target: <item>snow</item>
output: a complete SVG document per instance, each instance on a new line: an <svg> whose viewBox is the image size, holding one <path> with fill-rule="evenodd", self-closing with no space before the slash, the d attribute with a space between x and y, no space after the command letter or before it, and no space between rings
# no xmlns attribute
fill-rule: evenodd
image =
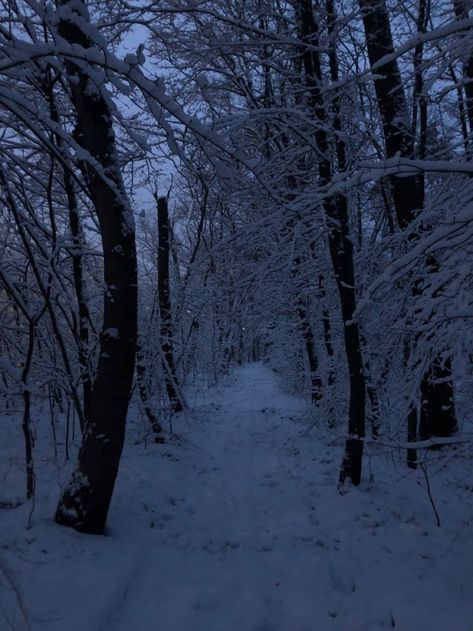
<svg viewBox="0 0 473 631"><path fill-rule="evenodd" d="M328 431L313 422L314 411L300 399L285 393L275 374L261 363L239 367L216 387L201 392L195 385L186 395L193 408L174 420L175 437L161 446L136 441L141 420L132 418L105 537L85 535L55 525L51 520L60 482L67 474L38 454L38 495L30 529L26 529L30 506L1 511L0 563L0 629L43 631L332 631L447 631L471 631L473 616L471 585L473 563L471 490L473 481L458 451L459 469L430 466L430 483L442 526L437 528L421 471L413 472L390 456L369 449L363 485L341 496L335 487L343 448ZM0 451L0 500L20 475L11 461L4 465L5 439ZM5 417L1 437L16 440L12 417Z"/></svg>

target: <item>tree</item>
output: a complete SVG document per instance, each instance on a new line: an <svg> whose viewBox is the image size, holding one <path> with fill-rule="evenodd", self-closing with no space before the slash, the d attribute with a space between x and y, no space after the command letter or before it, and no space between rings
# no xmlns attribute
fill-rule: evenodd
<svg viewBox="0 0 473 631"><path fill-rule="evenodd" d="M382 124L387 157L392 158L398 156L409 158L414 157L414 140L411 129L407 101L398 64L393 54L394 48L387 8L384 0L360 0L360 4L366 36L366 42L369 60L372 68L376 73L374 82ZM419 438L424 439L433 436L451 436L457 429L451 368L451 358L443 362L439 353L422 377L420 387L420 417L417 423L417 401L412 402L408 418L408 437L411 442L416 439L418 427ZM425 185L423 173L404 178L394 176L390 179L393 200L399 227L404 230L412 224L423 207L425 195ZM377 65L385 56L389 60L382 64L382 71L376 72ZM417 69L417 89L421 92L419 84L421 69ZM416 59L420 61L422 50L417 48ZM432 258L429 265L434 268L438 265ZM421 14L425 9L421 3ZM426 20L422 15L421 24ZM416 285L414 292L420 291Z"/></svg>
<svg viewBox="0 0 473 631"><path fill-rule="evenodd" d="M347 200L345 195L341 194L332 197L324 197L323 204L328 226L328 236L330 253L340 299L344 331L345 349L349 371L350 396L349 401L348 434L340 477L341 485L347 477L356 485L360 484L363 452L363 440L365 433L365 383L358 323L353 319L356 308L355 280L352 242L349 229ZM311 0L303 0L300 4L300 11L299 15L301 40L304 47L302 52L306 85L309 91L309 101L318 124L315 133L315 139L319 150L318 173L321 186L327 186L331 181L333 176L330 155L330 145L326 129L328 119L321 92L322 70L317 51L318 33Z"/></svg>
<svg viewBox="0 0 473 631"><path fill-rule="evenodd" d="M166 389L173 414L183 410L183 402L182 395L179 391L173 351L173 331L170 282L169 273L170 231L168 208L167 198L156 196L157 210L158 256L157 266L158 272L158 295L160 330L160 343L165 376Z"/></svg>
<svg viewBox="0 0 473 631"><path fill-rule="evenodd" d="M59 502L55 518L57 522L83 532L101 534L104 529L122 451L127 413L135 363L135 350L137 323L137 276L134 222L129 202L124 187L117 154L111 114L105 85L95 83L84 67L70 60L65 60L71 99L75 109L77 122L74 134L76 140L86 153L82 165L100 226L103 247L105 284L102 331L100 337L100 355L93 385L82 445L79 451L77 466ZM90 22L84 1L60 0L58 11L59 24L58 34L68 42L89 49L96 45L90 35Z"/></svg>

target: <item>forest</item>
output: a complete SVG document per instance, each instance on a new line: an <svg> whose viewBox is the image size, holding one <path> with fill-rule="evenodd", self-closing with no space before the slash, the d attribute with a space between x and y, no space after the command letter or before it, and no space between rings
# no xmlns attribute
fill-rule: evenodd
<svg viewBox="0 0 473 631"><path fill-rule="evenodd" d="M473 1L465 0L0 0L0 569L0 631L445 631L472 631L473 504Z"/></svg>

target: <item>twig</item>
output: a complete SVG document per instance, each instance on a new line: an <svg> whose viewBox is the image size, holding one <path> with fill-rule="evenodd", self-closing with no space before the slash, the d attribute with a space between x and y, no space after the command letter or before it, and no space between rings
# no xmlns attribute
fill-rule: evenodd
<svg viewBox="0 0 473 631"><path fill-rule="evenodd" d="M436 519L438 528L439 527L441 527L441 524L438 512L435 505L432 495L428 476L426 467L424 463L419 463L419 465L422 470L424 474L429 499L433 509Z"/></svg>

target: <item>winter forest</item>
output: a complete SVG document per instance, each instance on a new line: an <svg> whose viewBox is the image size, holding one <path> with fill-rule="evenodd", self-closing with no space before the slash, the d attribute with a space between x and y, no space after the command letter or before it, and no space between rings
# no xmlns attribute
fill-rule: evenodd
<svg viewBox="0 0 473 631"><path fill-rule="evenodd" d="M0 631L473 631L473 400L473 2L465 0L0 0Z"/></svg>

